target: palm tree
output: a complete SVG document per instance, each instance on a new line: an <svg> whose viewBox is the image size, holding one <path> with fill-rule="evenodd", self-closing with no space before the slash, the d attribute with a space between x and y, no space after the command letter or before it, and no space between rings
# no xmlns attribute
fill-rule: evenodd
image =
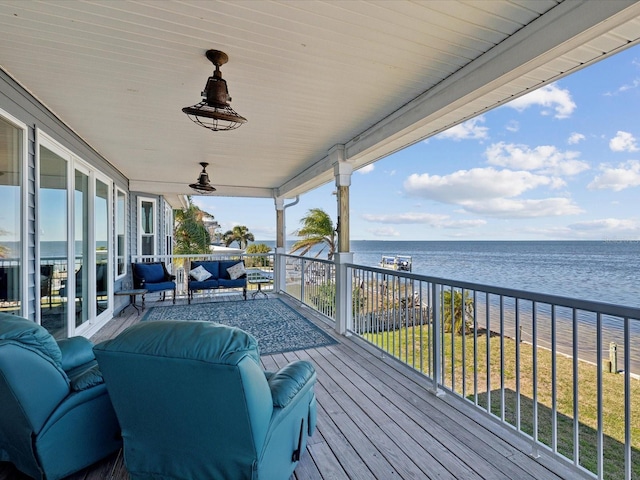
<svg viewBox="0 0 640 480"><path fill-rule="evenodd" d="M254 242L254 235L250 232L246 226L237 225L233 227L233 229L226 232L222 237L223 241L227 247L234 242L234 241L238 243L240 249L246 249L248 242Z"/></svg>
<svg viewBox="0 0 640 480"><path fill-rule="evenodd" d="M300 220L302 227L293 234L303 237L292 245L291 254L299 250L303 256L310 251L314 246L323 244L316 257L326 248L328 248L327 258L331 261L336 251L336 242L335 229L332 221L329 215L323 210L319 208L315 208L309 210L306 216Z"/></svg>
<svg viewBox="0 0 640 480"><path fill-rule="evenodd" d="M211 236L204 222L205 217L212 218L214 217L193 204L190 196L187 196L188 204L187 208L175 211L175 220L176 224L174 232L174 236L176 244L175 249L175 254L190 254L209 253L209 246L211 242Z"/></svg>

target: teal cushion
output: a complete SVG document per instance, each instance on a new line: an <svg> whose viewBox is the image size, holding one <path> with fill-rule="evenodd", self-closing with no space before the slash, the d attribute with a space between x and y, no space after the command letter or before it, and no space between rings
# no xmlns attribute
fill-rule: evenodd
<svg viewBox="0 0 640 480"><path fill-rule="evenodd" d="M312 364L306 361L301 360L290 363L275 373L267 375L268 383L272 393L273 405L281 408L286 407L289 403L296 395L315 375L315 369Z"/></svg>
<svg viewBox="0 0 640 480"><path fill-rule="evenodd" d="M18 316L0 313L0 341L5 340L12 340L23 344L41 353L45 356L50 358L60 369L62 365L62 353L56 341L46 329L34 322Z"/></svg>
<svg viewBox="0 0 640 480"><path fill-rule="evenodd" d="M99 369L97 364L76 375L70 377L71 390L76 391L82 391L100 384L104 383L104 380L102 374Z"/></svg>
<svg viewBox="0 0 640 480"><path fill-rule="evenodd" d="M199 360L210 363L230 365L237 365L243 358L250 357L260 364L257 342L253 336L239 329L206 321L178 321L166 320L140 323L127 328L115 338L98 344L93 350L129 353L182 359Z"/></svg>

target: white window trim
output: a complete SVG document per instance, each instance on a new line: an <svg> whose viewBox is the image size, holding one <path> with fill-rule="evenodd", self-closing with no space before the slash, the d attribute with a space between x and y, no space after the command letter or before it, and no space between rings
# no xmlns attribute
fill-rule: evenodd
<svg viewBox="0 0 640 480"><path fill-rule="evenodd" d="M156 256L158 248L157 246L158 238L158 216L157 199L146 197L138 197L137 206L137 254L142 256L142 239L143 235L142 222L142 202L148 202L153 204L153 251L151 256Z"/></svg>
<svg viewBox="0 0 640 480"><path fill-rule="evenodd" d="M128 255L128 223L127 219L128 203L128 193L115 185L113 197L114 226L113 230L114 260L114 279L119 280L127 276L128 270L127 253ZM123 233L124 237L123 254L124 262L122 274L118 274L118 264L119 252L117 251L118 245L118 225L120 220L118 216L118 205L119 193L124 194L124 231Z"/></svg>

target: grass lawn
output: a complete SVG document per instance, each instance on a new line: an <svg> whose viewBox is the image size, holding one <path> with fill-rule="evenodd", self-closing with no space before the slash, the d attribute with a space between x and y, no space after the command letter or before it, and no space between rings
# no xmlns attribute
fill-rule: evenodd
<svg viewBox="0 0 640 480"><path fill-rule="evenodd" d="M516 364L516 341L505 337L503 349L497 336L489 338L489 351L487 355L487 334L478 334L476 352L472 334L465 337L445 334L443 384L473 402L476 394L479 407L486 408L490 400L491 412L512 425L517 426L517 402L520 402L520 430L534 437L534 407L537 408L537 438L544 444L552 447L553 439L552 389L553 383L551 350L537 348L537 382L534 382L533 348L530 344L520 343L519 379ZM603 373L603 457L604 479L624 479L624 376L620 374ZM578 365L578 395L579 465L597 474L597 366L581 361ZM574 451L573 359L562 355L556 355L555 383L556 387L557 433L557 451L573 461ZM427 374L430 368L429 351L429 327L423 326L396 331L364 335L368 340ZM631 412L632 478L640 478L640 381L631 379ZM477 384L474 377L474 354L477 358ZM534 386L536 386L537 404L534 404ZM490 390L487 384L490 377Z"/></svg>

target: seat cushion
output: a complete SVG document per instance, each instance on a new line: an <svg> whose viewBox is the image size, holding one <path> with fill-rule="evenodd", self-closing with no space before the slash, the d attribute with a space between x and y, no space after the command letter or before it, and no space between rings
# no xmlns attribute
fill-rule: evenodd
<svg viewBox="0 0 640 480"><path fill-rule="evenodd" d="M18 316L0 313L0 341L5 340L13 340L38 351L45 356L50 358L58 367L62 368L62 353L56 341L46 329L32 321Z"/></svg>
<svg viewBox="0 0 640 480"><path fill-rule="evenodd" d="M165 279L165 273L164 269L162 265L157 263L151 263L147 264L135 264L134 266L136 269L136 275L141 278L145 280L145 285L149 283L154 283L163 282Z"/></svg>
<svg viewBox="0 0 640 480"><path fill-rule="evenodd" d="M244 278L239 278L234 280L228 279L220 279L218 282L220 288L230 288L245 287L246 285L246 277L242 277Z"/></svg>
<svg viewBox="0 0 640 480"><path fill-rule="evenodd" d="M219 281L214 278L210 278L206 280L201 282L191 279L190 280L188 286L189 290L201 290L214 289L219 287Z"/></svg>
<svg viewBox="0 0 640 480"><path fill-rule="evenodd" d="M175 282L171 281L165 281L167 282L155 283L145 283L143 287L150 292L155 292L169 290L174 290L176 287Z"/></svg>

